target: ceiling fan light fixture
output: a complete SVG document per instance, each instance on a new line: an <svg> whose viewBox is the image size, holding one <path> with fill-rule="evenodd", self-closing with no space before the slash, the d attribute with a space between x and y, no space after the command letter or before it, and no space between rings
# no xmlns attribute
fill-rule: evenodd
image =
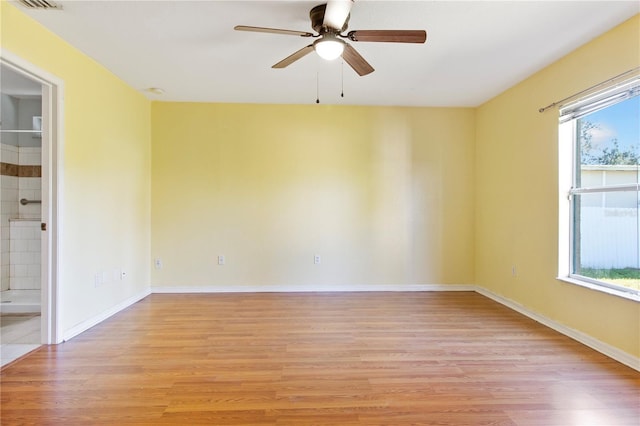
<svg viewBox="0 0 640 426"><path fill-rule="evenodd" d="M354 30L344 34L347 29L354 0L325 0L326 4L321 4L312 8L309 14L311 25L315 33L275 28L235 25L234 30L277 34L292 35L316 40L298 50L272 66L275 69L282 69L299 60L315 50L320 57L328 61L334 60L340 57L360 76L368 75L375 70L353 47L351 42L423 43L426 41L426 31L422 30ZM350 42L343 41L347 38Z"/></svg>
<svg viewBox="0 0 640 426"><path fill-rule="evenodd" d="M313 45L315 50L320 57L326 60L333 60L341 56L344 50L345 43L343 41L333 37L324 36L322 39L316 41Z"/></svg>

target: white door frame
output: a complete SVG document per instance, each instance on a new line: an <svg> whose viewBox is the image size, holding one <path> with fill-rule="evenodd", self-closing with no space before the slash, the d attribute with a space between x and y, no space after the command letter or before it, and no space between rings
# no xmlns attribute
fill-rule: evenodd
<svg viewBox="0 0 640 426"><path fill-rule="evenodd" d="M63 80L10 52L5 49L0 49L0 63L20 74L42 85L42 187L41 222L46 229L41 235L42 260L41 265L41 343L46 344L56 344L62 342L61 322L60 275L61 254L60 245L60 237L62 229L62 193L63 147L64 137L63 128L64 84Z"/></svg>

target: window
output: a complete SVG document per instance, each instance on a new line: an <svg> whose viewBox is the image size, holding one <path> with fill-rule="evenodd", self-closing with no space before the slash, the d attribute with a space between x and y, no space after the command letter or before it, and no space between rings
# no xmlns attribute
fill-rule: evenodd
<svg viewBox="0 0 640 426"><path fill-rule="evenodd" d="M560 278L567 278L574 282L635 299L640 301L640 217L638 213L640 205L640 78L635 78L561 107L560 112L560 137L561 199L565 206L561 206L561 213L565 215L566 232L561 232L561 237L569 240L559 245L568 249L568 256L561 254Z"/></svg>

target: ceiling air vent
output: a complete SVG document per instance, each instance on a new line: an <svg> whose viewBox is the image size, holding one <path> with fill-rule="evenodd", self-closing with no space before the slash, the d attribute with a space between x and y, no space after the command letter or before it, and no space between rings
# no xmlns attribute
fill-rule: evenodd
<svg viewBox="0 0 640 426"><path fill-rule="evenodd" d="M51 0L17 0L20 4L27 8L32 9L36 9L40 10L47 9L62 9L62 6L57 4Z"/></svg>

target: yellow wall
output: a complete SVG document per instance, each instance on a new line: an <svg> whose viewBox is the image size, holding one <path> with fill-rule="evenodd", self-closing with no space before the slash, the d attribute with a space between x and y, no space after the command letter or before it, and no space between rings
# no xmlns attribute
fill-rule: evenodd
<svg viewBox="0 0 640 426"><path fill-rule="evenodd" d="M422 284L468 284L473 282L473 173L475 112L471 109L352 107L305 105L251 105L153 102L152 110L152 257L163 260L163 270L152 270L152 286L290 286L298 289L331 286ZM226 255L226 266L217 266L216 256ZM312 264L315 253L323 257L320 265Z"/></svg>
<svg viewBox="0 0 640 426"><path fill-rule="evenodd" d="M558 112L554 109L541 114L537 109L640 65L640 17L636 17L608 32L480 107L477 111L476 168L475 196L476 200L476 283L527 308L623 350L640 358L640 303L608 295L556 280L558 265ZM512 266L516 266L516 276L512 274Z"/></svg>
<svg viewBox="0 0 640 426"><path fill-rule="evenodd" d="M103 67L56 36L6 2L1 1L1 48L64 80L64 129L62 205L61 266L59 281L60 295L61 328L63 332L148 289L149 284L150 204L150 102ZM125 269L129 276L123 281L115 281L96 288L94 284L94 275L99 271L106 271L113 275L113 269Z"/></svg>

